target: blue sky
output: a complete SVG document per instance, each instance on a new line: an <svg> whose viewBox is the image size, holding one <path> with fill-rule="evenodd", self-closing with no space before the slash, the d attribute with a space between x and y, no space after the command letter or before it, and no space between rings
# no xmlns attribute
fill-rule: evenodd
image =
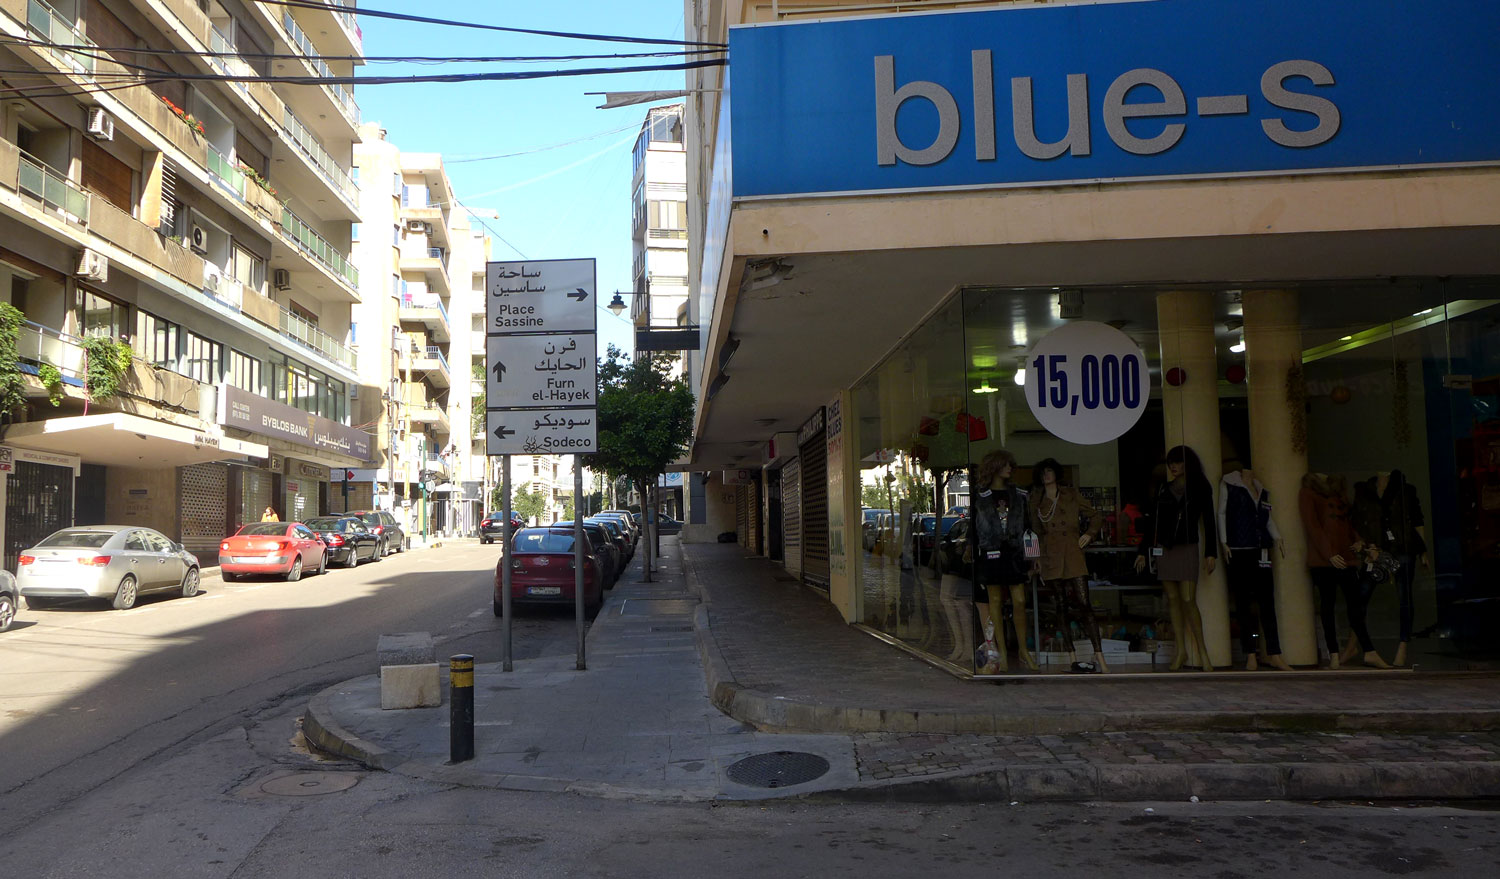
<svg viewBox="0 0 1500 879"><path fill-rule="evenodd" d="M682 71L648 73L477 83L357 86L355 92L364 121L381 123L390 141L406 152L441 152L459 200L471 208L497 211L499 218L485 220L496 236L493 259L597 257L601 306L613 291L631 289L630 203L631 147L646 111L644 106L598 111L602 98L583 94L589 91L682 88ZM360 4L368 8L514 27L679 39L683 33L682 0L570 0L560 3L528 4L465 0L425 4L381 0ZM359 16L365 54L414 56L598 54L654 50L659 47L584 41L417 24ZM359 72L368 75L400 75L667 63L674 59L630 59L565 63L429 65L371 63ZM601 355L608 342L630 349L629 311L620 319L601 309L598 317ZM461 160L521 152L573 141L570 145L509 158L467 162Z"/></svg>

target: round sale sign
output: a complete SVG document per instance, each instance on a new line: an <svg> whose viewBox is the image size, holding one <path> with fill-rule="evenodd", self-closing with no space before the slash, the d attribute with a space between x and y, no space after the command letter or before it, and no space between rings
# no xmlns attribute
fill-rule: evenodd
<svg viewBox="0 0 1500 879"><path fill-rule="evenodd" d="M1116 328L1100 322L1077 321L1068 323L1039 340L1026 357L1025 388L1030 409L1043 426L1060 439L1079 444L1099 444L1118 438L1133 426L1144 411L1150 395L1149 369L1143 353L1130 337Z"/></svg>

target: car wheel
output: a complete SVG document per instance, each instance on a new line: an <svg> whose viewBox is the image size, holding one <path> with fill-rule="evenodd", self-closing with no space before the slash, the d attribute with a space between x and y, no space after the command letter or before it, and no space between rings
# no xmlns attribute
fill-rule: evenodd
<svg viewBox="0 0 1500 879"><path fill-rule="evenodd" d="M491 542L488 538L481 536L481 545L487 545Z"/></svg>
<svg viewBox="0 0 1500 879"><path fill-rule="evenodd" d="M499 599L493 599L493 612L495 617L503 617L503 605Z"/></svg>
<svg viewBox="0 0 1500 879"><path fill-rule="evenodd" d="M387 545L383 539L376 543L376 550L372 557L372 561L382 559L388 554Z"/></svg>
<svg viewBox="0 0 1500 879"><path fill-rule="evenodd" d="M15 595L8 593L0 593L0 632L4 632L10 628L15 619L17 611L17 599Z"/></svg>
<svg viewBox="0 0 1500 879"><path fill-rule="evenodd" d="M50 598L26 597L25 601L28 609L36 610L54 608L57 604L58 599Z"/></svg>
<svg viewBox="0 0 1500 879"><path fill-rule="evenodd" d="M344 567L349 568L353 568L357 566L359 562L358 557L358 549L356 545L351 544L348 549L348 557L344 563Z"/></svg>
<svg viewBox="0 0 1500 879"><path fill-rule="evenodd" d="M320 562L316 573L319 575L326 574L328 567L328 554L326 550L320 555Z"/></svg>
<svg viewBox="0 0 1500 879"><path fill-rule="evenodd" d="M240 579L241 575L236 573L221 571L221 577L224 582L234 582Z"/></svg>
<svg viewBox="0 0 1500 879"><path fill-rule="evenodd" d="M303 566L302 557L299 555L295 557L291 567L285 576L286 582L295 582L301 579Z"/></svg>
<svg viewBox="0 0 1500 879"><path fill-rule="evenodd" d="M113 608L117 610L127 610L132 608L136 603L138 596L138 586L136 578L132 575L127 574L121 581L112 602Z"/></svg>
<svg viewBox="0 0 1500 879"><path fill-rule="evenodd" d="M181 593L182 597L189 598L196 596L200 590L200 573L198 568L194 567L189 569L185 575L181 585Z"/></svg>

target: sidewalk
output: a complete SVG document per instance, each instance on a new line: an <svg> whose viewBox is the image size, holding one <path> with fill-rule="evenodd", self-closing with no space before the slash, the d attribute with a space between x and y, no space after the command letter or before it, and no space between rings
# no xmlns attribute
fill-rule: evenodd
<svg viewBox="0 0 1500 879"><path fill-rule="evenodd" d="M1450 799L1500 795L1500 679L1493 675L1315 674L1186 675L1135 681L1056 679L1002 685L960 681L844 624L832 606L734 545L684 545L665 537L658 583L640 583L639 554L588 631L588 672L575 671L573 655L517 663L508 675L496 663L475 668L476 759L448 766L448 708L380 711L377 675L358 678L321 692L309 706L303 729L314 744L379 768L458 785L673 800L744 799L820 793L844 798L1094 800L1382 797ZM740 783L737 760L774 752L801 752L826 761L828 771L809 781L771 788Z"/></svg>

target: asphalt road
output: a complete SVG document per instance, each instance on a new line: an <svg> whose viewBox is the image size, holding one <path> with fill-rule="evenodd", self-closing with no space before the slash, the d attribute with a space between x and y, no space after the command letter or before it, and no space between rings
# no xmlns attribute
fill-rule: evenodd
<svg viewBox="0 0 1500 879"><path fill-rule="evenodd" d="M70 802L132 768L244 723L258 714L288 703L305 704L306 697L335 682L376 670L375 641L382 632L427 631L439 637L439 657L470 651L481 662L498 661L501 651L499 624L492 611L492 573L500 547L457 544L400 554L350 570L337 569L293 583L262 579L225 584L214 578L205 581L205 593L193 598L147 598L131 611L112 611L103 603L80 602L50 610L23 610L14 629L0 636L0 836ZM572 612L518 611L513 654L519 659L554 651L572 651L575 642Z"/></svg>

